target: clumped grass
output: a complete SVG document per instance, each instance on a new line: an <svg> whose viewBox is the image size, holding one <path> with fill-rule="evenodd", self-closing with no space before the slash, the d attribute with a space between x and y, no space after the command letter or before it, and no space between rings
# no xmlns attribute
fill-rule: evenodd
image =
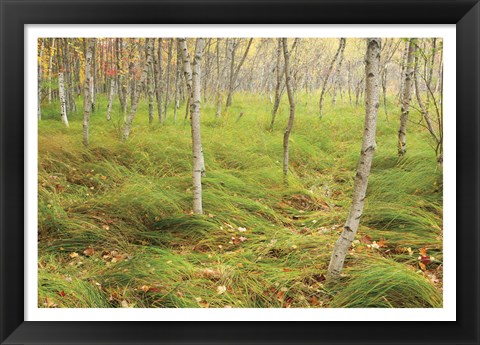
<svg viewBox="0 0 480 345"><path fill-rule="evenodd" d="M377 249L365 244L356 247L347 257L344 279L333 286L325 285L324 277L332 249L348 212L363 128L364 110L339 101L336 109L327 99L324 119L318 120L316 95L299 95L296 120L291 137L289 186L284 185L282 175L282 140L288 112L286 100L282 101L274 131L267 131L272 107L265 95L235 94L232 108L216 120L214 104L202 104L202 133L207 175L202 181L205 215L191 215L191 144L189 123L179 115L174 125L172 108L164 125L148 124L147 103L141 101L128 142L121 141L122 116L118 103L114 104L112 122L105 121L106 99L98 94L96 111L91 118L90 146L86 148L81 145L81 113L71 114L69 129L64 128L59 119L58 104L45 105L39 125L38 199L39 267L39 307L259 307L441 307L441 275L437 272L433 283L430 272L417 271L419 250L425 247L437 260L427 268L442 268L442 173L437 166L427 133L420 127L410 126L407 157L399 161L396 155L397 119L387 120L379 113L377 146L364 214L358 236L384 244ZM390 114L398 112L392 100L389 110ZM241 110L245 115L236 121Z"/></svg>
<svg viewBox="0 0 480 345"><path fill-rule="evenodd" d="M414 271L411 267L382 258L364 258L349 270L350 277L332 300L330 306L334 308L402 308L406 307L413 308L442 308L442 295L436 288L432 286L422 274Z"/></svg>

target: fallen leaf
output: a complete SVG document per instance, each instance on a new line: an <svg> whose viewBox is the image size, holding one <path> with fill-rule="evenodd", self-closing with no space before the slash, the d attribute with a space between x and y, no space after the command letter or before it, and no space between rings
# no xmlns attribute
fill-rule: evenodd
<svg viewBox="0 0 480 345"><path fill-rule="evenodd" d="M419 262L419 266L424 272L426 269L426 265L421 262Z"/></svg>
<svg viewBox="0 0 480 345"><path fill-rule="evenodd" d="M58 295L60 295L62 297L64 297L66 294L63 290L58 292L57 291Z"/></svg>
<svg viewBox="0 0 480 345"><path fill-rule="evenodd" d="M142 285L139 289L145 292L145 293L149 291L150 289L150 287L145 285Z"/></svg>
<svg viewBox="0 0 480 345"><path fill-rule="evenodd" d="M244 227L238 227L238 231L241 232L245 232L248 230Z"/></svg>
<svg viewBox="0 0 480 345"><path fill-rule="evenodd" d="M108 231L110 228L108 225L103 225L102 227L103 229Z"/></svg>
<svg viewBox="0 0 480 345"><path fill-rule="evenodd" d="M126 300L122 300L121 303L121 307L124 308L130 308L130 306Z"/></svg>
<svg viewBox="0 0 480 345"><path fill-rule="evenodd" d="M79 256L79 254L75 252L73 252L69 254L70 258L75 258Z"/></svg>
<svg viewBox="0 0 480 345"><path fill-rule="evenodd" d="M424 257L427 256L427 250L429 249L424 247L419 249L420 255Z"/></svg>
<svg viewBox="0 0 480 345"><path fill-rule="evenodd" d="M87 256L91 256L94 255L95 251L93 248L88 248L82 252Z"/></svg>
<svg viewBox="0 0 480 345"><path fill-rule="evenodd" d="M367 244L371 244L371 242L372 238L370 236L366 235L364 236L360 239L361 244L362 243Z"/></svg>
<svg viewBox="0 0 480 345"><path fill-rule="evenodd" d="M44 306L46 306L48 308L52 308L57 306L57 304L55 304L55 303L50 297L46 297L45 300Z"/></svg>
<svg viewBox="0 0 480 345"><path fill-rule="evenodd" d="M224 293L226 290L226 286L218 286L217 289L217 294L219 294L219 295Z"/></svg>
<svg viewBox="0 0 480 345"><path fill-rule="evenodd" d="M286 272L291 272L292 270L288 268L283 268L283 271Z"/></svg>

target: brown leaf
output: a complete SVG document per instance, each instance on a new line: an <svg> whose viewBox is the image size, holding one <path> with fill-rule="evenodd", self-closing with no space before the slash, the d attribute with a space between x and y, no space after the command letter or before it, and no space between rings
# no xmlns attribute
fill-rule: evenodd
<svg viewBox="0 0 480 345"><path fill-rule="evenodd" d="M421 270L426 271L426 269L427 269L425 264L421 262L419 262L419 268L420 266Z"/></svg>
<svg viewBox="0 0 480 345"><path fill-rule="evenodd" d="M84 255L89 256L90 256L94 255L95 251L93 248L88 248L83 251Z"/></svg>
<svg viewBox="0 0 480 345"><path fill-rule="evenodd" d="M428 248L424 247L419 249L420 255L424 257L427 256L427 252Z"/></svg>
<svg viewBox="0 0 480 345"><path fill-rule="evenodd" d="M291 272L292 270L288 268L283 268L283 271L286 272Z"/></svg>
<svg viewBox="0 0 480 345"><path fill-rule="evenodd" d="M372 238L370 236L366 235L364 236L360 239L361 244L362 243L367 244L371 244L371 242Z"/></svg>

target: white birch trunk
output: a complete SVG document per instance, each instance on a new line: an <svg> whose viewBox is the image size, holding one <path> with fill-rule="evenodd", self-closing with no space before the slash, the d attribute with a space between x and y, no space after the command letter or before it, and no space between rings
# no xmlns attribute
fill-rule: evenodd
<svg viewBox="0 0 480 345"><path fill-rule="evenodd" d="M91 86L93 78L92 71L92 63L93 49L95 42L95 38L88 38L87 41L87 48L85 60L85 70L84 93L84 106L83 129L83 145L88 147L89 139L89 122L90 114L92 110L91 90Z"/></svg>
<svg viewBox="0 0 480 345"><path fill-rule="evenodd" d="M283 168L284 182L287 183L288 170L289 162L289 137L293 126L295 114L295 102L291 83L290 66L289 67L290 59L290 54L288 48L287 38L283 38L282 41L283 45L283 49L285 64L284 68L286 83L287 92L290 106L290 113L288 123L284 133L283 144L284 151Z"/></svg>
<svg viewBox="0 0 480 345"><path fill-rule="evenodd" d="M319 106L319 117L322 118L323 116L323 103L325 94L327 87L328 82L334 65L337 60L338 57L342 47L343 46L342 39L340 39L339 47L338 48L330 64L322 86L320 97Z"/></svg>
<svg viewBox="0 0 480 345"><path fill-rule="evenodd" d="M128 117L124 128L123 139L127 140L129 136L131 130L131 126L137 109L139 100L140 92L135 92L135 89L134 89L130 112ZM153 43L153 39L147 39L147 55L146 62L143 69L139 84L140 84L140 87L145 84L147 76L149 66L152 61Z"/></svg>
<svg viewBox="0 0 480 345"><path fill-rule="evenodd" d="M42 77L43 71L42 62L44 50L44 40L45 39L41 38L41 44L38 61L38 112L38 119L41 120L41 112L42 92Z"/></svg>
<svg viewBox="0 0 480 345"><path fill-rule="evenodd" d="M364 205L372 161L376 144L375 139L377 116L379 104L379 86L380 52L381 38L372 38L367 40L366 62L365 73L366 77L365 104L366 109L365 126L363 136L361 152L354 183L354 187L351 208L342 232L334 247L328 269L327 278L334 279L338 277L343 267L345 258L357 232Z"/></svg>
<svg viewBox="0 0 480 345"><path fill-rule="evenodd" d="M52 81L52 70L54 53L55 45L55 38L52 38L52 41L50 51L49 63L48 78L49 83L48 88L48 103L50 104L52 101L52 89L51 85Z"/></svg>
<svg viewBox="0 0 480 345"><path fill-rule="evenodd" d="M111 80L109 96L109 100L107 108L107 112L106 117L107 121L110 121L111 119L111 112L113 104L113 100L115 91L115 81L113 77Z"/></svg>
<svg viewBox="0 0 480 345"><path fill-rule="evenodd" d="M340 77L343 60L344 51L346 43L346 38L341 38L341 45L338 62L337 64L336 71L334 76L335 80L334 82L333 97L333 104L336 105L337 99L337 92L340 91L341 93L341 79Z"/></svg>
<svg viewBox="0 0 480 345"><path fill-rule="evenodd" d="M413 79L414 68L413 64L414 60L415 45L416 39L410 39L408 52L405 70L403 91L402 100L400 121L400 125L398 133L398 153L399 157L405 156L406 151L406 134L409 114L409 110L411 98Z"/></svg>
<svg viewBox="0 0 480 345"><path fill-rule="evenodd" d="M187 87L190 93L190 112L192 136L193 166L192 176L193 184L193 212L196 214L203 214L202 203L202 187L201 183L202 175L203 155L202 151L200 127L200 107L201 99L200 90L201 86L200 81L200 64L204 43L204 39L198 38L196 42L195 54L192 66L190 64L190 58L185 38L180 38L178 42L182 52L184 74L187 82Z"/></svg>
<svg viewBox="0 0 480 345"><path fill-rule="evenodd" d="M63 72L60 72L59 75L58 79L59 83L59 93L61 112L61 119L63 123L64 123L66 127L70 127L69 126L67 115L66 93L65 89Z"/></svg>

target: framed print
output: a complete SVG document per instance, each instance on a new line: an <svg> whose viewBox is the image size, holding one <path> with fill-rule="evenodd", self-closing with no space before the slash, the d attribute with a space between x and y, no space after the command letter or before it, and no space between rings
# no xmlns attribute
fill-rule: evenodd
<svg viewBox="0 0 480 345"><path fill-rule="evenodd" d="M319 343L478 344L478 168L479 4L475 1L386 2L198 1L1 1L1 49L1 344L67 343L192 343Z"/></svg>

